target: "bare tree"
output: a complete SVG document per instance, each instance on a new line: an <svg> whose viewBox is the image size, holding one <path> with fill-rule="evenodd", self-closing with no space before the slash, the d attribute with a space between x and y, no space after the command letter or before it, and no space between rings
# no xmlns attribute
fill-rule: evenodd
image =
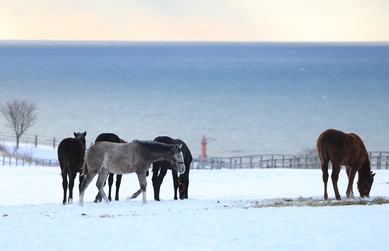
<svg viewBox="0 0 389 251"><path fill-rule="evenodd" d="M7 126L14 130L16 137L16 148L19 149L19 144L20 138L30 127L34 125L37 117L36 110L36 104L30 103L25 100L12 100L1 106L0 110L8 122Z"/></svg>

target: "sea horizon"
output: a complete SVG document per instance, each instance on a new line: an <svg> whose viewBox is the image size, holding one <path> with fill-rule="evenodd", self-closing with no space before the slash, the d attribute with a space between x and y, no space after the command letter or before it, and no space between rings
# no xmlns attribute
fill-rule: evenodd
<svg viewBox="0 0 389 251"><path fill-rule="evenodd" d="M359 134L370 151L387 149L389 118L389 42L340 43L336 42L229 42L107 41L8 41L0 40L0 103L13 99L26 99L37 104L38 119L36 124L25 133L35 135L44 135L60 138L71 137L74 131L88 131L87 140L92 143L99 133L112 132L129 141L133 139L152 140L161 134L184 140L196 156L200 153L200 141L203 135L208 138L208 155L213 156L230 156L275 153L298 153L314 148L317 137L324 129L332 128ZM4 118L0 117L1 131L10 131L4 125Z"/></svg>

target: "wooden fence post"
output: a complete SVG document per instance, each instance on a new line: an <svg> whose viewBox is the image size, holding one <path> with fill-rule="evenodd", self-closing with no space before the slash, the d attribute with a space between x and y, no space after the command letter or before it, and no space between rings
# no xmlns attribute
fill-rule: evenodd
<svg viewBox="0 0 389 251"><path fill-rule="evenodd" d="M388 169L388 168L389 162L388 164L389 160L389 155L387 156L386 157L386 169Z"/></svg>
<svg viewBox="0 0 389 251"><path fill-rule="evenodd" d="M57 138L53 137L53 149L55 149L56 143L56 139Z"/></svg>
<svg viewBox="0 0 389 251"><path fill-rule="evenodd" d="M35 146L37 149L38 141L38 135L35 135Z"/></svg>

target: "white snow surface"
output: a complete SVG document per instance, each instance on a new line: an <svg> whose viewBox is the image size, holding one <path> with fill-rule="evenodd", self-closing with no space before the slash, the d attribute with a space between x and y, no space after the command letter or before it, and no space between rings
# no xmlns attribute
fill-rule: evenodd
<svg viewBox="0 0 389 251"><path fill-rule="evenodd" d="M169 171L161 188L161 202L153 201L151 176L148 177L147 197L149 203L143 204L140 196L134 200L126 199L139 188L136 174L123 175L119 202L101 203L93 203L97 190L93 181L86 191L83 208L78 203L78 186L74 190L74 204L62 205L62 180L59 167L30 167L0 166L0 175L2 182L0 189L0 250L157 250L388 250L389 236L389 205L314 207L283 207L253 208L255 202L280 198L322 198L323 188L320 170L274 169L252 169L190 170L189 199L174 201L172 179ZM373 170L377 173L371 192L371 198L388 196L389 188L389 170ZM339 180L339 187L343 196L347 185L345 170L342 170ZM329 199L335 199L331 183L329 183ZM354 183L354 192L357 198L358 192Z"/></svg>

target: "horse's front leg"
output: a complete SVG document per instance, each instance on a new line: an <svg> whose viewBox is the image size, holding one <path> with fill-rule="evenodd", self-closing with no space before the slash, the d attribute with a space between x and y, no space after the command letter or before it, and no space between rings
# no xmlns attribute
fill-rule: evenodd
<svg viewBox="0 0 389 251"><path fill-rule="evenodd" d="M349 170L348 175L348 184L347 188L346 193L347 198L354 198L353 189L353 183L356 173L355 169L352 167L348 167L347 169Z"/></svg>
<svg viewBox="0 0 389 251"><path fill-rule="evenodd" d="M147 181L146 180L146 171L139 171L141 172L137 172L137 174L140 186L141 192L142 192L143 202L145 204L147 203L146 194Z"/></svg>
<svg viewBox="0 0 389 251"><path fill-rule="evenodd" d="M164 178L167 172L167 168L162 167L158 165L153 165L153 175L152 179L154 192L154 198L156 201L160 201L160 188Z"/></svg>
<svg viewBox="0 0 389 251"><path fill-rule="evenodd" d="M184 174L186 173L182 174L181 174L178 179L179 189L180 199L188 199L188 195L189 179L188 174Z"/></svg>
<svg viewBox="0 0 389 251"><path fill-rule="evenodd" d="M122 176L123 175L119 174L117 175L116 176L116 190L115 197L115 201L119 201L119 191L121 183L122 177Z"/></svg>
<svg viewBox="0 0 389 251"><path fill-rule="evenodd" d="M179 187L178 176L178 174L176 170L172 169L173 187L174 185L174 200L177 200L178 199L177 195L177 191Z"/></svg>
<svg viewBox="0 0 389 251"><path fill-rule="evenodd" d="M113 182L114 178L114 174L110 173L108 175L108 185L109 189L108 196L109 201L112 201L112 199L111 195Z"/></svg>

